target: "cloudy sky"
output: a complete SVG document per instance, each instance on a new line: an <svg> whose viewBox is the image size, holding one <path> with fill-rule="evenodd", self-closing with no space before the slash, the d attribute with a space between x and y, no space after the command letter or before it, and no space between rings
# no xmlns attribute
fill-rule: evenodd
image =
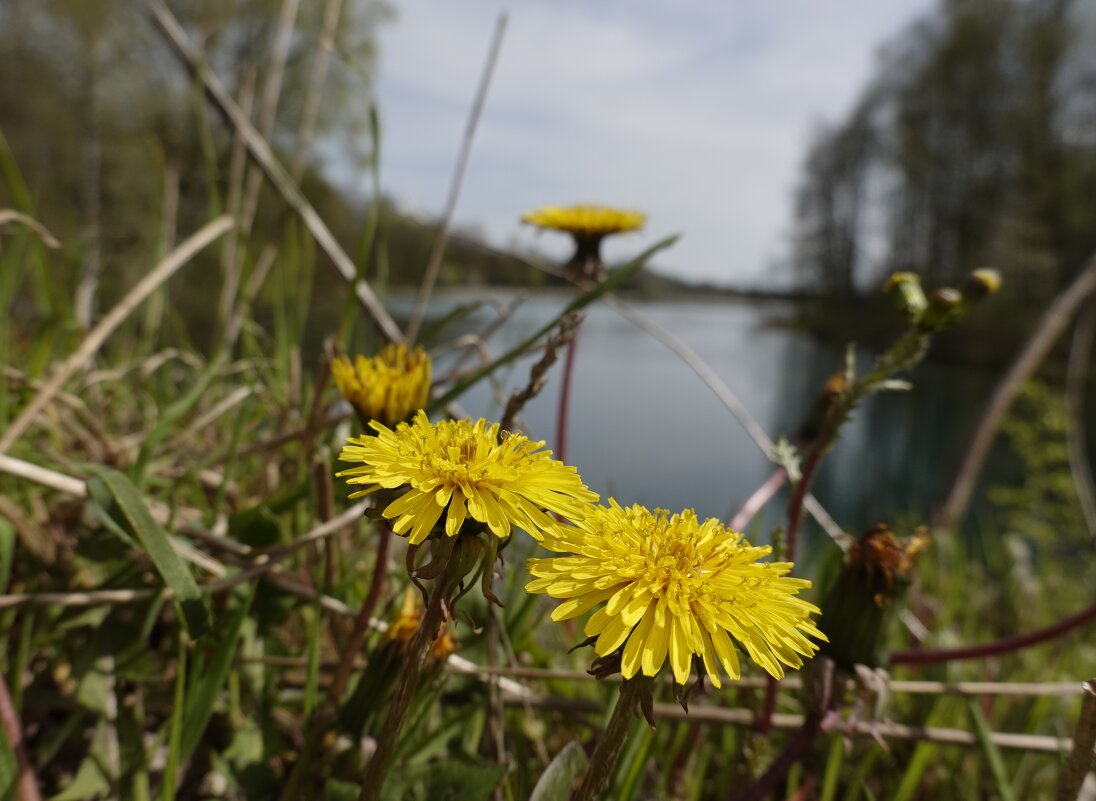
<svg viewBox="0 0 1096 801"><path fill-rule="evenodd" d="M468 112L498 13L505 10L510 22L475 142L456 215L457 224L477 229L496 246L533 246L547 255L568 255L564 237L518 225L521 212L543 205L591 202L638 208L650 216L646 232L619 239L605 251L609 261L624 258L669 233L684 233L682 240L658 260L660 269L687 277L743 286L779 283L787 251L793 193L804 152L818 123L840 119L868 78L879 48L932 6L932 0L796 0L729 2L710 0L522 0L405 1L396 3L399 16L382 30L378 94L384 130L382 163L384 190L407 209L432 216L441 212Z"/></svg>

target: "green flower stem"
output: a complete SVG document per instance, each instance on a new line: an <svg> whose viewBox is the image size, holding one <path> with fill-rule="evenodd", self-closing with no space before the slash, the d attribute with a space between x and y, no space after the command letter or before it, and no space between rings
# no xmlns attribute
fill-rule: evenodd
<svg viewBox="0 0 1096 801"><path fill-rule="evenodd" d="M366 767L359 801L377 801L386 777L391 767L408 711L417 689L433 643L444 620L445 614L444 600L451 582L449 577L453 565L451 561L433 588L420 626L411 641L394 695L390 704L386 721L377 738L377 748Z"/></svg>
<svg viewBox="0 0 1096 801"><path fill-rule="evenodd" d="M641 696L650 685L649 679L640 677L623 681L620 690L620 694L609 722L595 750L582 783L572 801L595 801L601 797L608 783L627 737L628 730Z"/></svg>

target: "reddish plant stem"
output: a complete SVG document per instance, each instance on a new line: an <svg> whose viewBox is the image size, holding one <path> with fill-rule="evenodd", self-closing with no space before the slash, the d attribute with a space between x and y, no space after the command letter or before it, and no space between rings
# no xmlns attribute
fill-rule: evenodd
<svg viewBox="0 0 1096 801"><path fill-rule="evenodd" d="M914 665L935 664L954 661L985 658L1013 652L1057 638L1096 619L1096 603L1079 612L1065 618L1050 626L1023 634L1006 637L991 642L949 649L916 649L892 652L889 661L891 665Z"/></svg>
<svg viewBox="0 0 1096 801"><path fill-rule="evenodd" d="M360 609L350 636L327 694L327 703L334 706L339 704L346 689L356 656L360 652L369 624L385 585L387 576L388 552L392 534L388 525L382 525L379 529L375 564L370 587Z"/></svg>
<svg viewBox="0 0 1096 801"><path fill-rule="evenodd" d="M578 336L577 328L567 345L562 382L557 413L557 439L555 457L562 462L566 461L567 436L570 401Z"/></svg>
<svg viewBox="0 0 1096 801"><path fill-rule="evenodd" d="M782 468L778 468L750 496L730 521L730 528L735 531L742 531L751 521L769 502L786 482L788 473Z"/></svg>
<svg viewBox="0 0 1096 801"><path fill-rule="evenodd" d="M783 558L787 561L794 562L796 552L798 533L802 520L804 503L815 474L836 433L842 417L831 409L823 425L815 445L804 463L799 481L794 484L788 510L788 520L785 534L786 542L786 551ZM761 715L758 720L758 730L763 734L770 732L777 699L777 680L769 676Z"/></svg>
<svg viewBox="0 0 1096 801"><path fill-rule="evenodd" d="M831 411L816 445L811 451L804 463L799 481L794 484L788 510L788 517L785 535L786 545L786 552L783 558L787 561L794 562L796 554L798 535L802 520L805 499L808 494L816 472L836 433L841 417Z"/></svg>
<svg viewBox="0 0 1096 801"><path fill-rule="evenodd" d="M0 724L2 724L4 735L15 756L19 775L16 798L20 801L38 801L42 799L33 767L25 750L20 719L15 709L4 677L0 672Z"/></svg>

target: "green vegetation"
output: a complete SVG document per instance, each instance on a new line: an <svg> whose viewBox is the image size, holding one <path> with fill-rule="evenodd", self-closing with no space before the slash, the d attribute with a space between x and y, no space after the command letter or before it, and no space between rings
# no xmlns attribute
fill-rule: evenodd
<svg viewBox="0 0 1096 801"><path fill-rule="evenodd" d="M332 386L326 356L333 349L374 351L383 338L300 219L267 183L250 185L244 151L143 18L120 2L15 1L0 8L0 215L0 258L0 673L13 707L0 732L0 801L35 798L17 784L29 774L49 799L355 799L409 657L398 634L417 631L419 589L429 570L409 579L407 542L347 500L336 459L347 436L361 429ZM995 510L966 532L938 531L897 587L874 574L818 623L824 632L871 621L866 662L894 662L889 676L843 663L831 685L821 657L771 695L764 673L743 658L744 678L716 692L694 687L685 712L665 675L653 684L653 729L637 716L608 782L607 798L623 800L760 798L759 778L772 778L766 797L841 799L1033 799L1053 797L1080 705L1077 684L1096 664L1091 628L979 659L916 665L908 652L983 643L1050 624L1091 604L1090 559L1068 452L1069 411L1051 382L1030 382L1002 430L1022 481L987 493ZM1004 236L1030 230L1041 259L1001 262L1007 285L1060 287L1096 236L1079 212L1096 194L1092 151L1060 136L1060 115L1033 111L1041 103L1073 108L1049 88L1066 80L1069 3L968 2L946 2L940 18L913 31L905 53L857 112L856 135L873 140L880 107L901 124L900 174L927 239L904 251L910 230L894 231L892 258L863 269L851 221L840 247L805 261L817 286L844 293L893 265L925 272L934 288L1006 249ZM408 708L382 800L566 801L609 717L617 680L594 681L580 627L545 623L553 603L524 591L534 544L514 538L482 557L493 605L475 583L450 627L457 659L429 658ZM270 87L269 45L278 38L280 2L173 3L241 104L250 92L260 128L269 91L267 135L313 205L378 294L419 284L436 229L399 213L376 184L382 129L366 83L383 7L348 2L324 88L310 85L327 4L300 4L280 89ZM853 405L917 362L938 322L966 300L957 292L931 295L925 308L880 311L888 330L909 332L871 372L848 369L823 397L822 436L804 448L806 475L793 510ZM447 246L442 282L572 286L526 263L457 235ZM353 138L373 195L360 203L337 190L307 157L319 134ZM140 279L201 230L205 240L83 359L79 348ZM535 358L530 395L579 323L562 318L516 338ZM445 401L519 354L466 359L433 388ZM422 343L441 352L461 332L460 311L427 324ZM810 169L844 153L853 129L842 128L818 141ZM832 576L809 593L821 606L851 567L827 541ZM634 274L622 271L568 306L576 312ZM906 543L922 523L895 509L889 527ZM985 148L992 167L971 177L954 166ZM970 213L945 237L940 198ZM794 476L801 456L781 442L775 459ZM633 287L664 295L676 285L649 275ZM984 99L990 123L958 103L972 93ZM298 123L317 98L321 110L311 134ZM927 133L963 148L925 151ZM1051 295L1041 289L1022 296L1029 308ZM1004 130L1018 150L995 149ZM824 195L820 172L806 192ZM955 682L1012 682L960 688Z"/></svg>

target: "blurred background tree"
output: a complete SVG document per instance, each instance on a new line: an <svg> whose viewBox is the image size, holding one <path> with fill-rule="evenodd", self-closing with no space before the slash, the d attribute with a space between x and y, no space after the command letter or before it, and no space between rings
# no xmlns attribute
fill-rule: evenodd
<svg viewBox="0 0 1096 801"><path fill-rule="evenodd" d="M876 76L845 120L819 130L806 158L796 206L795 262L803 285L819 292L845 294L876 287L883 276L899 269L921 273L930 285L951 282L984 263L1003 271L1010 291L1031 301L1048 299L1070 279L1096 245L1096 103L1096 15L1091 4L1062 0L946 0L882 51Z"/></svg>

